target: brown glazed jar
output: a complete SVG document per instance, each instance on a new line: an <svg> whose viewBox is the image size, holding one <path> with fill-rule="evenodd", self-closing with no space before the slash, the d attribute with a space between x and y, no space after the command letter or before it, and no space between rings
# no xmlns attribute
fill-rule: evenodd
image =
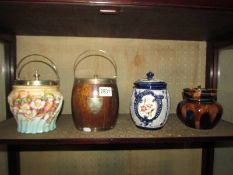
<svg viewBox="0 0 233 175"><path fill-rule="evenodd" d="M222 106L218 103L216 101L217 94L217 90L215 89L206 89L198 87L199 88L187 88L183 89L183 101L180 102L177 107L177 115L180 120L186 125L192 128L201 129L210 129L214 127L218 123L221 118L223 111Z"/></svg>
<svg viewBox="0 0 233 175"><path fill-rule="evenodd" d="M72 93L72 114L74 123L77 129L88 132L95 131L112 129L115 125L117 120L119 103L118 90L116 82L116 76L117 72L115 63L113 59L106 56L105 51L87 51L80 55L75 62L74 67L74 72L81 61L89 57L98 57L103 58L111 62L115 70L115 76L112 78L99 78L96 74L91 78L81 78L75 77Z"/></svg>

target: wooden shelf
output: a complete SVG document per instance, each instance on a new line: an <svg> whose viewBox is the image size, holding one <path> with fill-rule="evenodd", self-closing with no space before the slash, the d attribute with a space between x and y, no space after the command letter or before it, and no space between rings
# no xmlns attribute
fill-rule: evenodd
<svg viewBox="0 0 233 175"><path fill-rule="evenodd" d="M42 1L29 0L27 1L16 1L0 2L0 29L18 35L74 36L95 37L139 38L158 39L169 39L192 40L211 40L220 37L231 35L233 31L233 2L226 0L217 2L200 0L193 2L185 1L181 0L177 1L172 0L164 1L158 0L148 1L135 0L131 1L127 0L95 1L80 0Z"/></svg>
<svg viewBox="0 0 233 175"><path fill-rule="evenodd" d="M208 87L213 87L217 79L217 67L215 55L218 45L232 44L233 32L233 0L199 0L195 1L179 0L66 0L9 0L7 1L0 1L0 33L5 34L0 36L1 40L9 42L7 36L11 36L10 45L6 49L12 49L10 53L7 52L7 62L6 73L7 90L11 90L12 82L14 78L15 62L15 35L56 36L69 36L94 37L161 39L184 40L196 40L207 41L207 60L206 83ZM177 145L177 148L192 147L202 147L202 175L213 174L213 160L215 144L228 143L231 147L233 144L233 124L222 121L213 129L209 130L198 130L189 128L179 121L176 115L170 115L167 123L164 128L157 130L143 130L136 127L128 114L121 114L119 117L116 127L108 131L89 133L79 131L74 126L71 115L61 115L57 122L57 129L48 133L36 134L21 134L16 131L16 121L12 118L0 123L0 144L8 144L9 174L20 174L20 159L19 152L23 149L31 149L40 150L45 148L51 150L64 149L67 147L77 149L81 147L87 149L105 148L130 149L158 148L158 145L162 145L162 148L172 148Z"/></svg>
<svg viewBox="0 0 233 175"><path fill-rule="evenodd" d="M57 128L53 131L47 133L37 134L24 134L16 132L16 123L13 118L0 123L0 143L5 144L12 145L10 144L19 145L62 145L112 145L116 144L131 145L150 144L154 145L159 144L165 144L169 143L173 144L180 143L210 143L233 142L233 124L223 121L220 122L214 129L206 130L199 130L190 128L186 126L178 119L176 115L170 115L165 127L159 130L144 130L136 127L131 119L131 116L128 114L120 114L118 120L118 121L114 129L106 131L94 132L84 132L77 130L74 126L71 115L63 115L58 119L57 124Z"/></svg>

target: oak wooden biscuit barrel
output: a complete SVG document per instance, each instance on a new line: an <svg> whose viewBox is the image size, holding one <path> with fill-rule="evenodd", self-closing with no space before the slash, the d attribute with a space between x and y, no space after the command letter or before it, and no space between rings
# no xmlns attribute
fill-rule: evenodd
<svg viewBox="0 0 233 175"><path fill-rule="evenodd" d="M74 82L72 93L72 114L74 123L77 129L84 131L89 132L93 131L106 130L110 129L114 127L116 123L118 115L119 101L118 90L116 82L116 76L117 72L115 63L113 59L106 56L106 53L103 51L91 51L83 53L79 56L75 62L74 67L74 72L81 61L89 57L100 57L110 61L113 66L115 71L115 75L111 78L99 78L96 74L91 78L81 78L75 77Z"/></svg>

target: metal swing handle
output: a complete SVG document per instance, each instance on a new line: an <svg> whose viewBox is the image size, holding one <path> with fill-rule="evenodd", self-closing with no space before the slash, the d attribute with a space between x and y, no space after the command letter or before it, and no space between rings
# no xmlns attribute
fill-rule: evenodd
<svg viewBox="0 0 233 175"><path fill-rule="evenodd" d="M17 66L16 73L16 79L19 80L20 80L20 76L23 69L23 68L29 64L34 62L43 63L50 67L53 71L55 74L57 78L57 81L61 80L60 79L57 68L56 67L53 61L51 61L48 57L38 54L31 54L26 56L21 59ZM28 62L29 57L41 57L46 60L47 61L44 61L39 59L29 60Z"/></svg>
<svg viewBox="0 0 233 175"><path fill-rule="evenodd" d="M74 70L74 76L76 72L76 70L77 68L80 63L81 62L85 59L91 57L100 57L104 59L105 59L111 63L114 69L115 73L116 74L112 77L115 78L117 77L117 68L115 60L111 57L107 55L107 52L102 50L88 50L86 51L85 51L79 55L76 59L74 63L73 72Z"/></svg>

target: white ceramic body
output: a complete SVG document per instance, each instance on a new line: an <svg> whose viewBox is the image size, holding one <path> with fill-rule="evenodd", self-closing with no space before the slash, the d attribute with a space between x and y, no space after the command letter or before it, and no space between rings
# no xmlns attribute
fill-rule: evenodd
<svg viewBox="0 0 233 175"><path fill-rule="evenodd" d="M13 86L13 91L8 95L8 100L10 107L11 112L13 113L14 117L17 122L17 131L21 133L41 133L51 131L56 128L56 120L61 109L63 100L63 97L59 90L59 86Z"/></svg>
<svg viewBox="0 0 233 175"><path fill-rule="evenodd" d="M144 89L140 89L134 88L132 93L130 109L132 118L135 123L135 125L141 128L148 129L158 129L163 127L167 121L170 109L170 99L168 91L166 89L158 90Z"/></svg>

